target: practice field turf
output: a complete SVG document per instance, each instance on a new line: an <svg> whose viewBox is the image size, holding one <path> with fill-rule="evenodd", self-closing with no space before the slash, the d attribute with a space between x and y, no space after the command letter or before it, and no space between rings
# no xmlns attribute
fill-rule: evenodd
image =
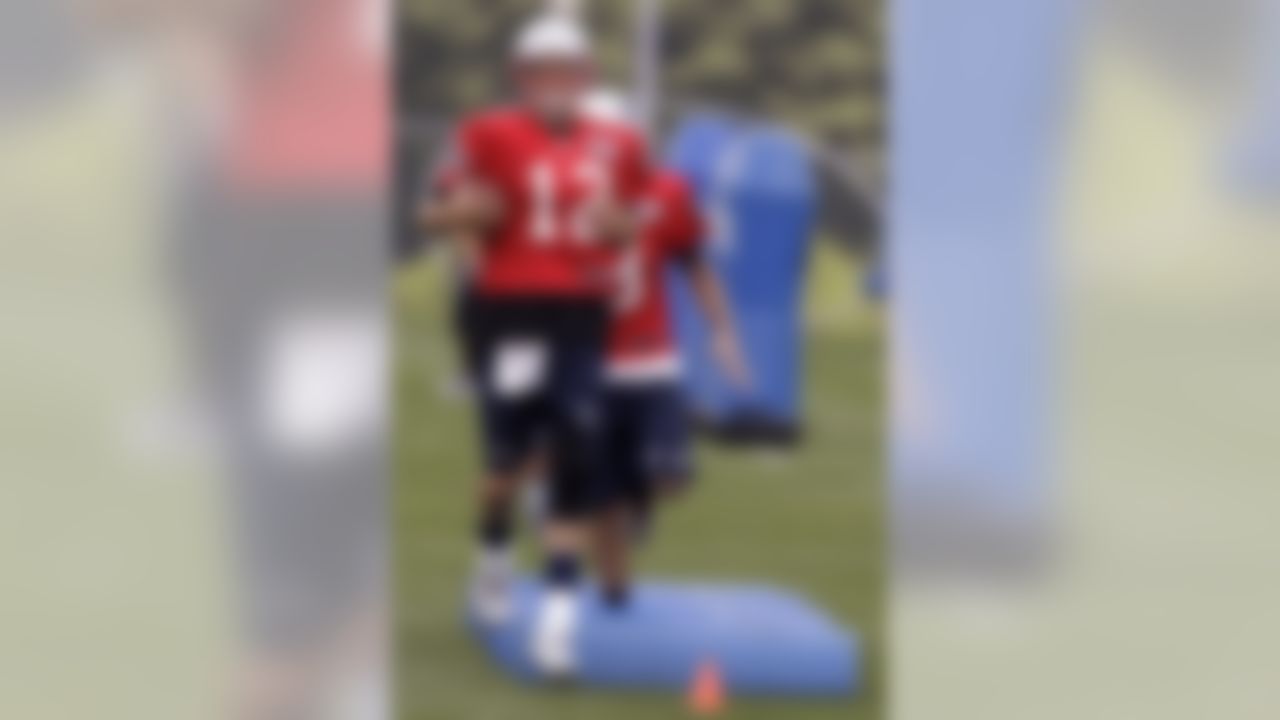
<svg viewBox="0 0 1280 720"><path fill-rule="evenodd" d="M881 717L883 660L882 599L884 588L884 499L881 479L881 329L877 314L857 303L847 262L826 250L816 260L808 312L807 443L795 453L727 451L705 446L699 450L699 483L691 495L668 509L642 559L642 573L672 578L765 580L803 591L859 632L867 652L867 689L848 702L730 701L727 719L857 720ZM398 341L395 515L397 686L401 720L655 720L689 716L679 696L621 695L570 689L540 690L516 685L490 664L461 622L461 600L472 549L472 516L477 460L471 408L452 386L455 364L441 264L425 262L402 271L395 288Z"/></svg>

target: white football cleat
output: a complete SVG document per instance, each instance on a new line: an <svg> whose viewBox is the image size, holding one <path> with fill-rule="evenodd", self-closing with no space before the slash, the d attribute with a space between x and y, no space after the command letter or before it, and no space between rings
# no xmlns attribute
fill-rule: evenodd
<svg viewBox="0 0 1280 720"><path fill-rule="evenodd" d="M575 592L564 590L549 590L544 596L537 611L531 638L530 652L535 666L546 676L558 679L569 679L576 673L577 667L576 643L579 623L579 603Z"/></svg>
<svg viewBox="0 0 1280 720"><path fill-rule="evenodd" d="M484 549L478 557L471 581L469 594L472 614L481 623L488 626L502 625L509 621L513 614L513 602L512 597L515 571L511 554L505 550L499 551Z"/></svg>

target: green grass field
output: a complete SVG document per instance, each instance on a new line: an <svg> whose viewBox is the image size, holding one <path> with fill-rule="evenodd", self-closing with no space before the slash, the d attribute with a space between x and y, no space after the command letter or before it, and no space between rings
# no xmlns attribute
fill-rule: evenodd
<svg viewBox="0 0 1280 720"><path fill-rule="evenodd" d="M847 262L826 250L816 258L807 319L807 442L798 452L787 454L699 449L699 486L682 502L669 508L642 560L642 573L672 577L767 580L805 592L861 634L868 656L868 683L863 695L846 702L816 702L731 700L728 719L862 720L882 717L884 550L884 499L881 479L882 337L878 313L857 303ZM470 406L446 390L455 367L440 263L422 262L401 272L395 287L398 340L395 518L398 716L404 720L652 720L686 717L682 697L525 688L512 682L487 661L460 622L462 593L472 549L472 510L478 458Z"/></svg>

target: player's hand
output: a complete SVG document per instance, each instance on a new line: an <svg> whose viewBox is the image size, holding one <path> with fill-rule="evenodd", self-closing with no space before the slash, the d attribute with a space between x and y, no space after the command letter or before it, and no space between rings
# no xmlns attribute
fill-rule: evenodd
<svg viewBox="0 0 1280 720"><path fill-rule="evenodd" d="M741 346L735 334L731 332L721 331L713 333L711 340L711 351L714 359L719 368L734 388L745 391L751 388L753 381L749 366L742 351Z"/></svg>
<svg viewBox="0 0 1280 720"><path fill-rule="evenodd" d="M638 224L631 208L618 202L602 200L591 204L585 210L589 233L593 237L600 238L602 242L608 245L628 245L635 239L638 229Z"/></svg>
<svg viewBox="0 0 1280 720"><path fill-rule="evenodd" d="M482 183L469 181L452 188L444 198L433 200L424 204L419 213L419 223L424 231L434 233L469 233L482 232L500 221L504 210L502 200L498 193Z"/></svg>
<svg viewBox="0 0 1280 720"><path fill-rule="evenodd" d="M478 181L468 181L461 184L452 200L457 210L474 229L487 229L497 224L502 218L504 211L504 205L498 192L486 184Z"/></svg>

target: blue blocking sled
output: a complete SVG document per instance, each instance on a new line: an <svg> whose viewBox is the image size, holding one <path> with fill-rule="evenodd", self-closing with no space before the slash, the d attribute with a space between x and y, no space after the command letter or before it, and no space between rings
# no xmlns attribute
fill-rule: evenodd
<svg viewBox="0 0 1280 720"><path fill-rule="evenodd" d="M790 592L762 585L741 585L650 583L639 587L625 612L605 608L594 591L584 593L578 641L578 683L584 686L625 690L683 691L699 665L705 662L717 663L728 691L734 695L792 697L843 697L857 692L861 682L861 652L855 636L806 600ZM525 682L538 682L540 677L528 651L540 591L539 584L525 579L517 587L515 612L511 621L496 629L470 623L489 654L506 672Z"/></svg>
<svg viewBox="0 0 1280 720"><path fill-rule="evenodd" d="M802 301L811 241L817 213L818 190L809 153L800 140L780 128L738 121L715 115L696 115L680 127L672 141L667 162L684 176L696 193L710 229L707 256L723 282L735 312L738 328L753 378L751 389L735 388L721 376L706 346L707 329L697 304L682 275L674 272L669 282L674 320L686 365L686 388L703 427L729 441L790 443L799 439L803 424L801 401L802 335Z"/></svg>

